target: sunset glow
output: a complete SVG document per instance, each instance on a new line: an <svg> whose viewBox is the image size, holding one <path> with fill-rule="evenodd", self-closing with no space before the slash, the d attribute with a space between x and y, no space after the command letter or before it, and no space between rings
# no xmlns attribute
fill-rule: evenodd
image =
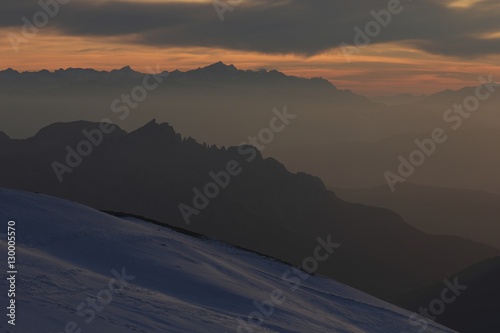
<svg viewBox="0 0 500 333"><path fill-rule="evenodd" d="M454 55L433 54L403 42L376 43L360 48L359 54L353 54L351 63L347 62L340 48L333 46L329 49L312 55L304 55L293 52L270 52L239 50L237 46L233 47L182 45L156 45L144 41L140 36L132 33L122 34L107 34L72 33L71 29L64 32L50 24L39 30L35 36L20 44L18 53L12 48L8 35L13 33L22 36L22 24L0 28L0 35L5 36L4 41L0 46L2 57L0 61L0 69L12 68L21 71L37 71L43 69L53 70L61 68L77 67L104 70L111 70L129 65L139 72L148 66L159 66L165 70L189 70L219 61L232 64L241 69L276 69L288 74L306 77L324 77L341 89L350 89L360 94L371 95L395 94L408 92L427 94L446 89L457 89L474 83L478 75L492 73L500 78L500 56L495 54L462 57ZM217 14L211 3L204 0L177 2L170 0L148 0L149 5L164 5L189 4L205 6L216 25L233 24L238 22L217 22ZM482 5L482 0L458 0L449 2L449 6L462 9ZM494 41L500 37L498 32L482 33L479 39L487 41ZM225 14L238 15L238 8L234 7ZM92 1L97 4L117 3L113 1ZM128 1L132 6L139 2ZM241 6L249 4L245 2Z"/></svg>

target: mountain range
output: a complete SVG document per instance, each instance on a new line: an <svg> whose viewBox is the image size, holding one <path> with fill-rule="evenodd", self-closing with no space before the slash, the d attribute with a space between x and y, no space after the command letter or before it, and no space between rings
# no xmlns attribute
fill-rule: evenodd
<svg viewBox="0 0 500 333"><path fill-rule="evenodd" d="M179 227L276 258L299 266L317 238L331 235L332 242L341 243L342 247L329 264L320 267L317 272L386 300L393 300L413 290L441 280L482 260L499 255L498 249L458 237L429 235L409 225L398 215L390 210L346 202L327 189L319 178L303 173L293 174L274 158L265 158L252 146L219 147L199 143L191 138L181 137L169 124L152 121L130 133L119 128L102 138L102 142L77 164L77 157L67 147L77 152L82 142L89 139L82 132L94 133L102 124L81 121L68 123L57 123L42 129L32 139L0 139L0 174L5 175L0 181L0 186L48 194L82 203L101 210L134 214ZM63 164L72 162L71 172L64 173L62 182L56 177L54 162ZM227 175L238 168L240 173Z"/></svg>
<svg viewBox="0 0 500 333"><path fill-rule="evenodd" d="M164 71L159 66L139 72L127 67L118 70L68 69L34 72L0 71L0 121L4 126L0 132L0 186L51 195L84 204L121 218L117 219L93 212L77 223L67 222L70 229L81 230L81 221L94 219L136 230L131 221L169 228L191 236L219 241L307 271L308 258L319 241L336 254L310 271L315 275L322 275L416 312L440 296L444 282L460 278L469 288L435 320L461 332L489 332L499 325L493 312L498 279L497 258L500 254L500 240L497 228L500 159L490 148L500 144L497 84L444 91L430 96L399 95L371 99L338 88L325 79L288 76L276 70L241 70L221 62L188 71ZM384 176L387 171L397 172L401 158L411 158L436 128L441 128L448 139L434 148L403 182L390 189ZM23 214L20 202L43 216L34 206L53 211L74 222L81 209L60 210L68 203L44 201L45 197L4 190L6 207L18 207L14 214L24 220L35 220ZM190 295L162 291L161 297L186 303L185 312L193 314L208 306L215 311L200 316L225 318L215 330L235 325L222 304L201 304ZM33 270L46 284L63 284L63 270L70 266L79 271L86 270L74 256L62 263L64 251L49 253L37 248L57 273L47 277ZM476 112L456 114L450 123L450 110L472 99L479 91L492 93L480 101ZM333 317L330 329L350 328L364 330L343 312ZM101 323L106 331L123 330L125 312L114 309L114 317ZM399 319L388 327L355 309L355 315L385 333L402 326ZM294 331L290 323L278 316L267 330ZM300 306L287 310L312 323L318 319ZM192 270L178 279L197 280L208 274L206 270ZM173 331L188 324L173 321L161 327ZM40 242L46 245L73 236L66 234ZM247 301L254 293L240 294L234 288L229 293ZM327 303L324 309L346 308L346 304ZM197 254L188 258L189 263L204 261ZM260 279L245 271L243 281ZM169 269L176 254L166 252ZM188 247L205 245L177 239ZM86 243L100 244L98 239L88 236ZM202 325L194 321L190 329L197 332ZM52 299L52 303L68 308L69 304ZM121 241L115 245L118 252L127 246ZM142 245L131 250L153 252ZM231 281L234 270L220 278ZM87 273L92 276L98 269L94 265ZM161 289L156 280L147 286ZM287 126L276 127L277 117ZM171 248L164 238L159 246ZM205 269L219 271L216 263ZM148 299L145 308L158 301ZM149 321L141 313L140 323ZM207 287L218 289L217 281ZM103 231L89 226L101 236Z"/></svg>
<svg viewBox="0 0 500 333"><path fill-rule="evenodd" d="M414 102L389 106L337 87L327 80L320 78L307 79L287 75L275 70L243 70L220 62L208 66L186 71L165 71L160 66L136 71L128 67L107 72L90 69L62 69L52 72L46 70L35 72L0 71L0 121L4 126L3 130L12 138L25 138L33 136L39 129L56 122L111 120L129 132L154 119L163 122L168 122L184 135L212 145L238 145L267 125L274 109L286 108L292 114L297 115L297 120L277 137L263 152L265 156L277 158L295 172L301 171L317 175L332 188L366 188L385 184L384 172L397 170L400 155L407 158L416 147L414 141L428 138L436 127L444 129L449 139L408 181L420 185L477 190L500 193L500 183L496 174L500 161L488 148L500 140L500 125L497 106L500 102L498 85L491 85L495 90L490 97L481 102L478 110L461 121L458 131L450 128L456 122L446 123L443 118L446 112L475 94L477 87L468 87L455 91L443 91ZM145 78L148 86L156 87L143 93ZM156 72L158 76L152 77L147 72Z"/></svg>
<svg viewBox="0 0 500 333"><path fill-rule="evenodd" d="M396 193L392 193L388 187L384 186L362 189L334 189L335 193L341 198L351 202L361 203L374 206L387 208L396 212L402 216L406 222L425 232L432 234L451 234L500 248L500 240L498 236L500 232L500 226L498 222L498 216L500 216L500 195L487 192L417 185L408 183L401 185Z"/></svg>

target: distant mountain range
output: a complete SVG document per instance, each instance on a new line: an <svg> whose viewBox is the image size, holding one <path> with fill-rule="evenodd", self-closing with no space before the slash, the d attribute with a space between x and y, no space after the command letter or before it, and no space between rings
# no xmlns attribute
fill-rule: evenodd
<svg viewBox="0 0 500 333"><path fill-rule="evenodd" d="M431 284L480 261L499 254L499 250L481 244L450 236L431 236L408 225L396 214L388 210L350 203L342 200L326 188L320 179L303 173L293 174L273 158L264 159L257 151L249 146L223 148L197 143L193 138L182 138L169 124L152 121L129 134L118 127L100 141L98 135L92 135L93 140L101 144L92 148L92 152L80 159L70 149L86 152L90 146L81 142L92 140L82 133L94 133L100 124L82 121L68 123L56 123L40 130L34 137L20 140L4 138L0 140L0 175L0 186L44 193L80 202L102 210L135 214L184 228L298 265L308 256L318 237L331 235L332 241L343 244L340 250L328 265L320 265L318 272L387 300L393 300L414 289ZM200 192L217 190L206 190L207 183L226 182L220 172L229 169L228 162L236 163L241 169L217 195L208 194L201 200ZM65 172L63 182L59 182L54 171L54 160L72 170ZM198 211L189 215L190 225L186 224L179 207L182 203Z"/></svg>
<svg viewBox="0 0 500 333"><path fill-rule="evenodd" d="M129 132L154 118L171 124L184 135L194 137L211 145L237 145L258 132L268 124L274 108L286 108L298 118L270 144L263 153L279 159L294 171L305 171L319 176L330 186L340 188L364 188L384 184L383 173L398 167L398 156L408 154L415 149L414 140L428 137L435 127L448 129L451 139L408 180L418 184L445 187L455 187L500 193L500 182L495 175L500 161L487 147L500 140L500 119L497 107L500 103L500 94L495 93L480 104L479 110L464 120L458 131L452 131L442 118L446 110L475 93L475 86L455 91L445 91L414 102L390 106L372 101L351 91L338 89L328 81L320 78L307 79L289 76L274 70L239 70L235 66L218 63L188 71L164 71L159 67L154 69L160 82L156 87L151 76L146 83L155 87L142 96L140 92L148 75L148 69L141 69L141 73L128 67L108 72L89 69L73 69L19 73L11 69L0 72L1 129L12 138L24 138L32 136L41 128L53 123L84 120L97 122L105 117ZM128 100L134 96L141 101Z"/></svg>
<svg viewBox="0 0 500 333"><path fill-rule="evenodd" d="M22 73L11 69L0 71L0 131L0 186L54 195L118 214L133 214L205 235L300 266L316 244L317 238L331 235L333 242L343 244L328 264L318 266L317 272L389 301L396 302L413 310L432 301L441 290L444 278L464 277L470 291L447 309L437 320L463 332L486 332L499 325L493 310L498 289L494 284L498 279L498 259L489 259L500 255L497 217L500 189L500 157L493 148L500 145L499 84L490 86L495 92L480 102L477 110L461 118L459 129L453 130L444 118L445 113L476 95L477 87L449 90L428 96L407 94L369 99L347 90L341 90L323 78L306 79L287 75L275 70L244 70L220 62L188 71L165 71L159 67L137 71L129 67L110 71L76 68ZM394 193L390 192L383 175L386 171L397 171L400 156L406 157L416 149L415 140L427 139L434 128L444 128L449 137ZM297 118L260 152L249 146L235 147L267 126L276 108L286 110ZM119 125L108 134L96 134L103 118ZM323 181L331 188L342 188L337 195L326 187ZM213 195L205 193L208 188L219 192ZM235 174L226 180L230 168Z"/></svg>
<svg viewBox="0 0 500 333"><path fill-rule="evenodd" d="M401 184L396 192L392 193L387 185L364 189L334 189L335 193L341 198L348 201L381 207L393 210L402 216L406 222L425 232L433 234L451 234L493 246L500 249L500 225L499 221L500 211L500 195L486 192L416 185L410 183Z"/></svg>
<svg viewBox="0 0 500 333"><path fill-rule="evenodd" d="M59 87L90 82L96 84L115 84L124 85L133 81L142 80L146 75L155 74L161 77L168 83L185 84L200 84L231 81L231 83L238 85L258 84L271 85L295 85L312 86L318 89L324 89L357 98L364 99L364 97L355 94L347 90L343 91L337 89L327 80L320 78L305 79L293 76L288 76L276 70L239 70L233 65L229 65L219 62L208 66L184 72L177 70L171 72L163 71L159 68L147 68L142 72L135 71L129 66L109 71L100 71L93 69L71 68L52 71L44 70L32 72L19 72L9 68L0 72L0 90L15 90L47 91Z"/></svg>

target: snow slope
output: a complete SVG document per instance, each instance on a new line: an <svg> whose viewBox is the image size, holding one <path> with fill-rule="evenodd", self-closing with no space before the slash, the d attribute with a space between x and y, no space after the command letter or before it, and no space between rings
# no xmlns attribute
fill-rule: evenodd
<svg viewBox="0 0 500 333"><path fill-rule="evenodd" d="M17 238L17 319L15 327L6 324L6 319L0 322L1 331L20 333L99 332L107 333L140 332L181 332L185 333L264 332L326 332L351 333L374 332L387 333L418 332L420 327L410 325L408 312L341 284L319 276L312 276L302 279L287 265L216 241L190 236L140 220L116 218L81 205L47 196L10 190L0 189L1 253L0 267L3 275L6 265L6 240L7 221L15 219ZM259 311L254 302L270 301L274 290L281 290L285 298L281 304L273 303L272 314L269 306L260 312L264 321L259 325L242 325L238 318L246 321L252 312ZM287 271L301 283L300 287L286 282L281 276ZM129 283L123 288L112 272L121 274L123 268ZM427 329L427 333L454 332L434 324ZM101 296L94 306L88 305L97 295ZM3 300L6 292L4 283L1 292Z"/></svg>

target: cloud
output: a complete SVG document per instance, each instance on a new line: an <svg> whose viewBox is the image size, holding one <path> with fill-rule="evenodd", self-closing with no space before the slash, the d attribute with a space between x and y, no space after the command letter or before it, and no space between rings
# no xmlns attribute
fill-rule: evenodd
<svg viewBox="0 0 500 333"><path fill-rule="evenodd" d="M355 1L337 0L248 0L225 13L225 20L221 23L212 3L188 2L141 3L135 2L72 0L69 4L62 6L47 28L69 36L119 37L123 41L144 45L188 47L194 46L211 47L276 54L296 54L311 56L336 47L341 43L354 44L355 26L364 30L366 24L373 19L371 12L386 9L389 0L359 0ZM483 38L485 34L500 33L500 5L498 0L484 0L467 7L454 7L444 0L402 0L403 11L397 15L393 15L391 23L372 39L371 43L398 42L430 53L466 58L500 53L500 40ZM3 5L0 14L0 26L19 29L22 25L21 17L31 18L40 8L36 0L16 0Z"/></svg>

